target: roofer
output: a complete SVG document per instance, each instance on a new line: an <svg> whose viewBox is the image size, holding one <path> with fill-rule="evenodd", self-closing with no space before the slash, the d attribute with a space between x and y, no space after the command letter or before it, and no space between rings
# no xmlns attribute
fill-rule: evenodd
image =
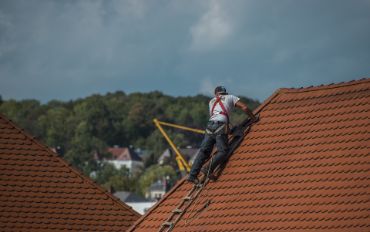
<svg viewBox="0 0 370 232"><path fill-rule="evenodd" d="M212 158L210 166L201 170L205 178L207 174L211 175L217 166L226 160L229 149L228 145L229 119L229 113L236 107L242 109L253 121L257 120L256 116L249 109L246 104L241 101L238 97L228 94L225 87L221 86L217 86L214 91L215 97L209 101L210 118L207 124L206 131L200 150L191 168L187 181L197 184L200 182L197 177L204 163L210 155L215 144L217 148L217 154Z"/></svg>

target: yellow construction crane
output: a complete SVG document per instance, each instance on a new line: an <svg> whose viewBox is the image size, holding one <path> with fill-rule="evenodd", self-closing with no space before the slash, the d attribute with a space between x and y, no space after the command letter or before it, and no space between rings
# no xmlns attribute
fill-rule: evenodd
<svg viewBox="0 0 370 232"><path fill-rule="evenodd" d="M164 130L162 126L162 125L184 130L202 134L206 133L204 131L204 130L190 128L188 127L170 123L160 121L156 118L152 120L156 126L165 138L169 144L176 154L176 161L181 172L184 172L189 173L190 171L190 166L183 156L172 141Z"/></svg>

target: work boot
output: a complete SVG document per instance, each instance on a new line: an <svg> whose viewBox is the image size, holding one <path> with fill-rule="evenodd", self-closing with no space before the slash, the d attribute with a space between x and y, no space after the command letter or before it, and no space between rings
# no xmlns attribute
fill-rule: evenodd
<svg viewBox="0 0 370 232"><path fill-rule="evenodd" d="M207 177L208 176L204 173L202 171L199 179L199 182L202 184L206 181Z"/></svg>
<svg viewBox="0 0 370 232"><path fill-rule="evenodd" d="M204 167L203 167L200 172L202 175L207 175L209 173L209 169L208 165Z"/></svg>
<svg viewBox="0 0 370 232"><path fill-rule="evenodd" d="M203 184L207 179L207 177L210 181L215 182L217 179L216 175L212 173L210 173L209 172L208 177L206 173L201 172L201 175L199 179L200 183Z"/></svg>
<svg viewBox="0 0 370 232"><path fill-rule="evenodd" d="M197 177L193 177L189 176L187 179L187 181L195 185L198 185L199 183L199 181Z"/></svg>
<svg viewBox="0 0 370 232"><path fill-rule="evenodd" d="M211 173L210 173L208 177L209 180L213 182L215 182L217 180L217 176L215 174Z"/></svg>

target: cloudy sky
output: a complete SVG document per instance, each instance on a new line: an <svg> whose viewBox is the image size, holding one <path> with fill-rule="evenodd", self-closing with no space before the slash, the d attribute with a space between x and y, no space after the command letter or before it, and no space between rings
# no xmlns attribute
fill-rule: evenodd
<svg viewBox="0 0 370 232"><path fill-rule="evenodd" d="M280 87L298 87L353 80L370 76L370 0L190 0L13 0L0 0L0 93L4 99L20 99L33 98L46 102L52 99L69 100L97 93L104 93L122 90L128 93L158 90L174 96L193 95L200 93L209 94L216 85L224 84L232 94L248 96L262 101Z"/></svg>

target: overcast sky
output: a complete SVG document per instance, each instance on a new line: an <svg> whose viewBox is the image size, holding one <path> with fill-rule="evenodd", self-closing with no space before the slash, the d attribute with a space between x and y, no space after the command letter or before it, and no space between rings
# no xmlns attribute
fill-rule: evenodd
<svg viewBox="0 0 370 232"><path fill-rule="evenodd" d="M211 93L216 85L225 85L230 93L247 96L263 101L278 88L317 85L370 77L370 0L193 0L101 0L0 0L0 93L4 99L24 99L33 98L46 102L52 99L69 100L97 93L103 94L120 90L127 93L159 90L167 94L177 96Z"/></svg>

